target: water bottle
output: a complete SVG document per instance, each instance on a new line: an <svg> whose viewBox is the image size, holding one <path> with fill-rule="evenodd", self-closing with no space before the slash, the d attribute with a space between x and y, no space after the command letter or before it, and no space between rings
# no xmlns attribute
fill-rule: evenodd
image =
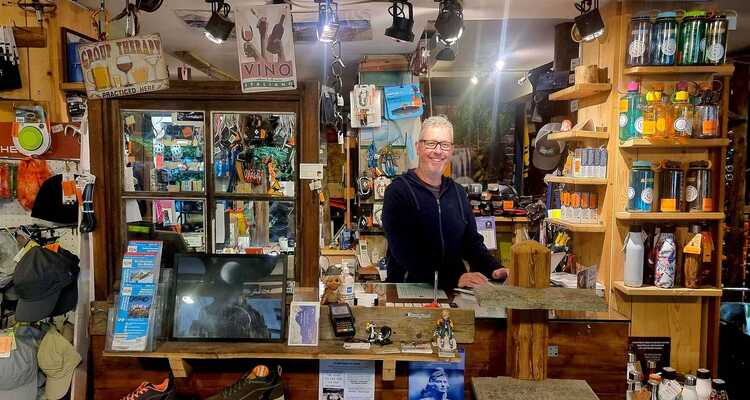
<svg viewBox="0 0 750 400"><path fill-rule="evenodd" d="M640 225L631 225L630 230L625 240L624 253L624 285L630 287L641 287L643 283L643 263L645 252L643 237Z"/></svg>
<svg viewBox="0 0 750 400"><path fill-rule="evenodd" d="M628 139L641 137L643 130L643 119L641 109L641 101L638 82L632 81L627 84L628 93L621 97L619 105L620 110L619 119L619 138L621 142L627 141Z"/></svg>
<svg viewBox="0 0 750 400"><path fill-rule="evenodd" d="M675 287L676 269L676 261L677 249L674 236L674 232L671 228L669 232L664 232L660 234L660 239L657 244L655 275L655 286L661 288L669 289Z"/></svg>

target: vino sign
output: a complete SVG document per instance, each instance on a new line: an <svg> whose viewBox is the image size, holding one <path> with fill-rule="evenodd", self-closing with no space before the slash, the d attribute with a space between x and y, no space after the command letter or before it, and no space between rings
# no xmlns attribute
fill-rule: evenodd
<svg viewBox="0 0 750 400"><path fill-rule="evenodd" d="M169 77L166 63L162 54L162 44L159 34L151 34L142 36L131 37L109 41L79 45L79 52L86 90L89 98L110 98L165 89L169 87Z"/></svg>
<svg viewBox="0 0 750 400"><path fill-rule="evenodd" d="M242 92L246 93L296 89L297 85L294 47L290 6L286 4L263 6L247 6L237 7L235 14L236 31Z"/></svg>

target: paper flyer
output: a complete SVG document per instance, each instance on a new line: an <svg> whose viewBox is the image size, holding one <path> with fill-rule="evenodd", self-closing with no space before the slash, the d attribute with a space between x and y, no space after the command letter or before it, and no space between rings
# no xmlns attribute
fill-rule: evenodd
<svg viewBox="0 0 750 400"><path fill-rule="evenodd" d="M489 216L491 217L476 217L477 231L482 236L484 240L484 244L489 250L493 250L497 249L496 234L495 217Z"/></svg>
<svg viewBox="0 0 750 400"><path fill-rule="evenodd" d="M373 400L375 392L375 374L374 361L336 360L320 360L319 389L319 400Z"/></svg>

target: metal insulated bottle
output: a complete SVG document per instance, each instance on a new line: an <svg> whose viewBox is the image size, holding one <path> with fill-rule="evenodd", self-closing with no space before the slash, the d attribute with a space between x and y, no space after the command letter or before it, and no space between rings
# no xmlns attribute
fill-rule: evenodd
<svg viewBox="0 0 750 400"><path fill-rule="evenodd" d="M703 55L705 47L705 30L706 26L705 11L699 10L687 11L680 27L678 62L679 65L697 65L703 63Z"/></svg>
<svg viewBox="0 0 750 400"><path fill-rule="evenodd" d="M633 66L648 65L649 61L649 52L651 41L651 34L652 24L649 16L639 16L631 19L630 24L630 31L629 40L627 48L626 63L629 66Z"/></svg>
<svg viewBox="0 0 750 400"><path fill-rule="evenodd" d="M652 65L674 65L676 60L678 32L677 12L672 11L667 12L662 12L657 14L656 20L652 27L650 52L650 61Z"/></svg>
<svg viewBox="0 0 750 400"><path fill-rule="evenodd" d="M631 225L630 230L625 240L624 253L624 285L630 287L641 287L643 283L643 266L645 251L641 227L637 225Z"/></svg>
<svg viewBox="0 0 750 400"><path fill-rule="evenodd" d="M715 65L723 64L725 62L727 41L728 21L725 15L717 15L708 19L706 23L706 36L704 56L702 60L704 64Z"/></svg>

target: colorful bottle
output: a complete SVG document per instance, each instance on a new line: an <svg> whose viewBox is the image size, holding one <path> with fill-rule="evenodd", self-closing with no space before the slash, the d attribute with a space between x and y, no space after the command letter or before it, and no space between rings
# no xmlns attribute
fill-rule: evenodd
<svg viewBox="0 0 750 400"><path fill-rule="evenodd" d="M677 248L675 242L673 227L671 232L662 232L655 246L656 252L655 286L661 288L674 288L676 272L676 262Z"/></svg>
<svg viewBox="0 0 750 400"><path fill-rule="evenodd" d="M692 134L692 130L694 107L689 101L689 95L687 91L678 91L675 95L675 101L674 101L672 114L674 118L673 126L675 136L682 137L690 137Z"/></svg>
<svg viewBox="0 0 750 400"><path fill-rule="evenodd" d="M674 131L672 113L672 105L669 101L669 97L660 92L655 92L657 95L657 102L655 103L656 125L656 131L655 136L662 138L670 138L674 136Z"/></svg>
<svg viewBox="0 0 750 400"><path fill-rule="evenodd" d="M646 93L646 103L642 110L643 121L643 125L642 134L644 138L650 138L655 136L657 119L656 118L656 110L657 96L656 92L650 91Z"/></svg>
<svg viewBox="0 0 750 400"><path fill-rule="evenodd" d="M619 117L619 139L624 142L629 139L641 137L643 129L643 120L641 110L641 102L638 82L632 81L627 84L628 93L621 97L619 105L620 112Z"/></svg>

